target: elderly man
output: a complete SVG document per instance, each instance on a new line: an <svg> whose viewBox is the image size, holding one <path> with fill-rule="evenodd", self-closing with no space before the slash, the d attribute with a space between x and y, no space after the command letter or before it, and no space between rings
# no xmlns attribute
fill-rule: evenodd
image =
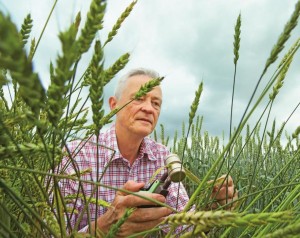
<svg viewBox="0 0 300 238"><path fill-rule="evenodd" d="M160 194L152 193L141 190L157 170L165 167L165 159L170 153L166 147L147 137L154 129L160 114L162 102L162 89L158 86L139 99L135 100L117 113L115 122L105 133L101 133L98 139L92 138L81 147L81 142L72 142L68 147L73 156L78 171L89 171L82 174L81 179L91 181L95 181L100 178L100 184L131 191L169 205L179 211L183 209L189 198L181 183L171 183L166 197ZM107 208L100 206L96 209L95 203L89 203L88 207L89 213L85 212L83 217L79 217L85 207L84 199L79 199L70 207L77 211L69 214L70 222L73 227L80 218L77 228L81 232L91 232L95 235L95 227L105 234L123 215L127 208L136 208L133 213L118 230L118 237L125 237L131 234L151 229L160 223L164 218L172 213L171 209L164 207L152 206L146 208L144 207L153 203L140 197L111 189L99 185L98 194L91 195L112 204ZM109 105L112 110L125 104L132 99L140 87L152 79L159 77L156 72L146 69L137 69L131 71L119 80L114 96L109 98ZM78 182L69 180L62 180L60 184L63 196L76 194L79 188L88 198L95 187L90 183L83 183L79 186ZM223 189L217 197L219 203L224 204L226 194L231 199L234 192L233 184L231 178L227 191ZM62 164L68 174L74 173L74 163L69 163L69 158L65 158ZM100 145L97 152L97 143ZM91 222L89 224L87 213Z"/></svg>

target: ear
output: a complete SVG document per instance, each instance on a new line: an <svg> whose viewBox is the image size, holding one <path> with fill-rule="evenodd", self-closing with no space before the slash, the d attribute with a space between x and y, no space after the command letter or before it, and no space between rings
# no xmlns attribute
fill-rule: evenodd
<svg viewBox="0 0 300 238"><path fill-rule="evenodd" d="M111 96L109 99L109 105L111 110L115 109L117 104L117 100L115 96Z"/></svg>

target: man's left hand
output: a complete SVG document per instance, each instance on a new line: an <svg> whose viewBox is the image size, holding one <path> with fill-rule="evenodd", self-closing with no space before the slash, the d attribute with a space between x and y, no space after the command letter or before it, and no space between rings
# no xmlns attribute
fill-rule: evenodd
<svg viewBox="0 0 300 238"><path fill-rule="evenodd" d="M214 186L212 191L211 198L214 201L209 206L210 209L216 209L221 207L224 209L229 210L233 210L236 206L236 202L235 202L238 198L238 193L235 189L232 177L229 175L223 175L215 181L217 181L217 182Z"/></svg>

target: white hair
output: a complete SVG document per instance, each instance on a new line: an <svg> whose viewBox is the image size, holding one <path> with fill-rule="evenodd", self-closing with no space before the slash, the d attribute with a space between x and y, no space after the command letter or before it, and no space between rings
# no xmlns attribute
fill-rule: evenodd
<svg viewBox="0 0 300 238"><path fill-rule="evenodd" d="M139 75L144 75L154 79L159 77L159 74L155 71L151 69L141 68L135 68L137 69L133 69L126 74L120 78L115 89L115 94L114 94L117 99L121 99L120 98L122 94L127 80L131 77Z"/></svg>

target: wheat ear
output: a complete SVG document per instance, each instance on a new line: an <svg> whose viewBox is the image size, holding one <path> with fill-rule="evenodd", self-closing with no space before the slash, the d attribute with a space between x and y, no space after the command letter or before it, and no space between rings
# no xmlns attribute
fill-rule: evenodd
<svg viewBox="0 0 300 238"><path fill-rule="evenodd" d="M97 32L103 28L103 20L104 14L106 7L106 3L103 2L105 1L99 0L93 0L91 3L89 11L87 14L87 19L85 24L81 32L81 34L78 40L80 54L84 53L85 52L90 48L91 44L94 39Z"/></svg>
<svg viewBox="0 0 300 238"><path fill-rule="evenodd" d="M195 93L195 97L193 103L192 103L189 115L189 125L192 125L192 122L195 116L195 114L197 110L199 104L201 93L202 95L203 87L203 82L201 82L198 87L198 89Z"/></svg>
<svg viewBox="0 0 300 238"><path fill-rule="evenodd" d="M90 97L92 104L92 108L93 116L92 116L95 127L95 132L96 136L98 136L101 126L100 121L104 115L103 104L103 83L104 79L103 66L103 53L100 41L98 40L97 39L95 46L95 52L93 56L91 65L90 66L91 72L91 76L92 76L90 80L91 85L90 88Z"/></svg>
<svg viewBox="0 0 300 238"><path fill-rule="evenodd" d="M274 100L277 95L278 94L280 89L283 85L286 74L288 70L293 59L292 55L285 63L282 68L280 74L279 74L275 85L274 85L272 93L269 96L270 100Z"/></svg>
<svg viewBox="0 0 300 238"><path fill-rule="evenodd" d="M292 138L297 138L300 133L300 127L299 125L293 134L292 133Z"/></svg>
<svg viewBox="0 0 300 238"><path fill-rule="evenodd" d="M128 6L118 19L116 23L113 27L113 29L109 33L107 39L104 44L103 47L113 39L113 38L117 33L121 26L121 25L127 17L128 17L137 1L138 0L135 0Z"/></svg>
<svg viewBox="0 0 300 238"><path fill-rule="evenodd" d="M51 83L47 91L48 97L47 105L48 109L48 116L53 125L57 126L57 125L63 114L65 108L68 102L66 96L67 93L70 88L70 81L74 73L73 66L78 59L79 55L79 51L78 46L75 39L78 32L78 26L81 19L79 14L78 14L74 23L65 32L61 32L59 36L60 40L62 44L62 56L58 56L57 61L57 66L54 70L52 64L50 64Z"/></svg>
<svg viewBox="0 0 300 238"><path fill-rule="evenodd" d="M33 67L31 62L28 58L23 48L22 38L17 30L16 26L12 23L9 17L4 17L0 11L0 33L1 37L0 52L0 68L9 70L11 73L12 79L17 81L16 82L20 85L18 93L24 100L34 113L35 116L38 117L39 112L45 100L45 91L43 87L37 74L33 72Z"/></svg>
<svg viewBox="0 0 300 238"><path fill-rule="evenodd" d="M136 209L134 208L127 208L124 214L110 229L108 233L105 237L108 238L112 238L116 237L117 234L120 228L133 212Z"/></svg>
<svg viewBox="0 0 300 238"><path fill-rule="evenodd" d="M296 26L300 13L300 2L299 0L295 6L295 9L290 19L285 26L283 31L278 40L276 44L273 48L269 57L267 60L263 74L265 73L267 69L278 57L279 53L283 50L284 46L284 45L289 38L292 31Z"/></svg>
<svg viewBox="0 0 300 238"><path fill-rule="evenodd" d="M144 96L149 92L155 87L159 85L160 85L161 81L165 78L163 77L158 77L160 78L156 78L151 80L147 82L143 85L140 88L138 92L134 95L134 99L138 99Z"/></svg>
<svg viewBox="0 0 300 238"><path fill-rule="evenodd" d="M233 43L234 49L234 64L236 65L239 58L240 39L241 27L241 14L238 15L240 16L238 16L235 28L234 41L234 45Z"/></svg>
<svg viewBox="0 0 300 238"><path fill-rule="evenodd" d="M112 66L105 70L104 75L105 73L105 84L107 84L118 72L124 68L129 61L130 54L128 53L126 53L122 55Z"/></svg>
<svg viewBox="0 0 300 238"><path fill-rule="evenodd" d="M266 235L265 238L274 238L291 237L298 237L300 233L300 225L299 221L280 229L279 229L275 231L272 233Z"/></svg>
<svg viewBox="0 0 300 238"><path fill-rule="evenodd" d="M22 25L20 33L21 35L23 46L25 46L29 37L33 24L32 23L33 21L30 14L28 14L24 20L23 24Z"/></svg>
<svg viewBox="0 0 300 238"><path fill-rule="evenodd" d="M230 226L235 227L252 226L256 226L265 225L269 223L280 223L289 221L293 217L290 211L282 212L265 213L249 214L238 213L222 210L217 211L204 211L192 212L178 213L170 216L165 219L164 223L175 225L195 225L196 227L195 233L200 233L214 227L225 227Z"/></svg>

